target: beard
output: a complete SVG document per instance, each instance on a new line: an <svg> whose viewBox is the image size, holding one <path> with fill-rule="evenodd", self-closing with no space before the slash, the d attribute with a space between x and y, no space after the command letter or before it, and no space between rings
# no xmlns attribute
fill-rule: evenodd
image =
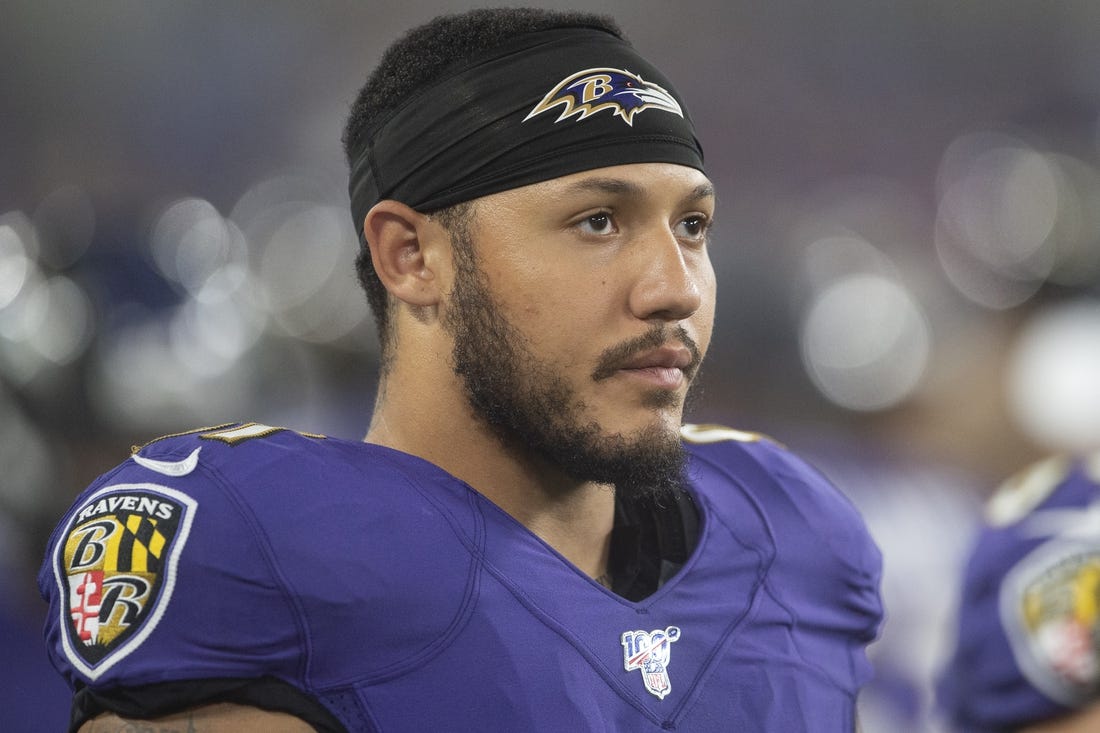
<svg viewBox="0 0 1100 733"><path fill-rule="evenodd" d="M478 266L469 233L461 226L452 232L456 279L450 304L443 317L443 324L453 338L453 370L462 380L469 404L507 448L528 451L552 463L573 479L613 485L622 497L659 499L684 488L686 455L677 430L667 430L658 421L628 436L606 433L597 421L586 416L588 409L564 377L531 353L522 334L507 320L490 293L485 276ZM694 374L702 357L697 347L682 327L657 326L641 337L613 347L602 354L592 375L593 383L614 375L618 364L642 350L656 347L673 339L681 341L692 353L694 363L684 370L687 377ZM675 405L680 397L669 390L655 390L645 395L644 405L655 410Z"/></svg>

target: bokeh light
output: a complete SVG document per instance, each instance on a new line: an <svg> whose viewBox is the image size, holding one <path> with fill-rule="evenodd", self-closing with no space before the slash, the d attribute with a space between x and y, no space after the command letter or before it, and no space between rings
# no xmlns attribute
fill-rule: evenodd
<svg viewBox="0 0 1100 733"><path fill-rule="evenodd" d="M369 320L365 299L355 279L353 264L358 246L346 210L332 206L313 205L291 211L265 242L256 243L262 253L258 273L264 289L265 300L276 322L289 335L311 341L329 342L338 340Z"/></svg>
<svg viewBox="0 0 1100 733"><path fill-rule="evenodd" d="M1011 413L1021 429L1052 452L1087 452L1100 449L1100 299L1083 299L1074 302L1048 307L1035 314L1022 329L1010 354L1007 390Z"/></svg>
<svg viewBox="0 0 1100 733"><path fill-rule="evenodd" d="M222 217L210 202L196 198L188 198L171 203L158 218L152 232L152 251L157 268L166 278L179 284L191 296L200 291L211 277L219 274L223 286L242 283L246 274L247 250L243 235L235 225ZM236 280L226 279L227 275L236 276Z"/></svg>
<svg viewBox="0 0 1100 733"><path fill-rule="evenodd" d="M43 497L40 492L40 487L50 486L56 475L54 463L56 459L44 437L18 406L7 391L0 384L0 464L4 470L3 479L0 483L0 521L6 512L11 512L15 518L26 521L34 516ZM0 526L0 549L4 549L4 527Z"/></svg>
<svg viewBox="0 0 1100 733"><path fill-rule="evenodd" d="M1047 281L1073 285L1088 282L1100 273L1100 176L1091 165L1067 155L1046 153L1017 138L991 132L962 135L948 147L941 162L937 185L940 197L935 226L936 252L947 279L969 300L992 309L1006 309L1025 303Z"/></svg>
<svg viewBox="0 0 1100 733"><path fill-rule="evenodd" d="M81 288L74 281L62 275L56 275L39 284L28 296L24 337L26 343L45 359L56 365L65 365L75 360L91 341L94 329L94 321L90 300Z"/></svg>
<svg viewBox="0 0 1100 733"><path fill-rule="evenodd" d="M0 311L9 306L20 295L36 265L29 255L25 237L28 229L25 225L20 227L13 212L0 217Z"/></svg>
<svg viewBox="0 0 1100 733"><path fill-rule="evenodd" d="M926 319L919 305L902 284L891 278L874 274L855 274L840 278L822 290L809 307L800 329L801 353L808 373L822 393L838 405L852 410L880 410L895 405L907 397L918 385L928 362L930 351L930 333Z"/></svg>
<svg viewBox="0 0 1100 733"><path fill-rule="evenodd" d="M862 508L887 555L885 586L893 609L876 657L881 684L862 697L864 728L895 733L940 733L927 714L939 610L971 516L968 502L1043 451L1089 444L1095 434L1095 322L1084 307L1100 297L1100 53L1098 4L938 4L932 13L868 3L820 3L808 14L783 3L759 4L749 13L715 2L630 4L606 3L644 54L653 54L688 101L720 200L711 253L719 282L716 326L703 381L707 419L772 434L798 451L825 436L836 441L820 454L849 468L841 487ZM185 4L143 4L139 21L121 5L18 2L5 6L0 42L16 60L0 77L0 96L14 101L0 128L0 326L0 548L42 545L32 532L60 515L62 501L126 455L132 443L220 421L247 420L358 439L370 418L379 347L352 265L359 246L350 219L340 125L366 73L398 30L469 2L331 5L236 3L219 6L215 35L205 14ZM715 93L715 69L728 76L736 94ZM686 27L697 43L670 42Z"/></svg>

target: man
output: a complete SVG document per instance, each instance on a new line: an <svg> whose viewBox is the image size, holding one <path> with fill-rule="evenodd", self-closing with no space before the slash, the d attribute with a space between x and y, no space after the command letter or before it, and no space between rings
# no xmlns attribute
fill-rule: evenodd
<svg viewBox="0 0 1100 733"><path fill-rule="evenodd" d="M199 730L465 731L853 730L856 692L870 675L864 649L878 629L880 557L855 511L829 484L774 443L724 428L681 427L684 399L711 337L716 285L706 246L715 198L688 115L669 82L631 47L608 18L529 10L486 10L442 18L412 31L386 53L353 108L346 134L353 216L365 242L359 266L383 344L382 379L366 443L352 443L255 424L227 425L154 441L90 487L62 522L39 581L52 606L48 637L54 660L76 689L73 726L90 731L150 718Z"/></svg>
<svg viewBox="0 0 1100 733"><path fill-rule="evenodd" d="M1022 731L1029 733L1083 733L1100 729L1100 453L1076 460L1057 457L1038 463L1007 482L994 496L987 512L987 521L970 555L961 596L957 646L940 680L939 702L950 724L967 733Z"/></svg>

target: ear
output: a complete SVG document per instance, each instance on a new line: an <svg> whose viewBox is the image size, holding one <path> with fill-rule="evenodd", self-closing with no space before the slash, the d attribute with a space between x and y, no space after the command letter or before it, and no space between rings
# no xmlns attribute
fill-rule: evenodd
<svg viewBox="0 0 1100 733"><path fill-rule="evenodd" d="M448 251L444 245L449 242L441 228L427 217L404 204L393 200L383 200L371 208L364 220L364 232L375 270L389 294L413 307L434 306L441 296L439 270L443 264L442 253Z"/></svg>

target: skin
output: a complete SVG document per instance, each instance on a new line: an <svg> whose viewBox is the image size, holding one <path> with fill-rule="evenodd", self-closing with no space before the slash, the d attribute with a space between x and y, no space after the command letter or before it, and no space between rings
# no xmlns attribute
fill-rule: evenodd
<svg viewBox="0 0 1100 733"><path fill-rule="evenodd" d="M1067 716L1024 728L1020 729L1019 733L1091 733L1100 729L1100 705L1095 705Z"/></svg>
<svg viewBox="0 0 1100 733"><path fill-rule="evenodd" d="M602 435L633 440L652 433L676 437L691 376L676 369L625 368L637 359L681 357L686 349L672 331L679 327L703 354L711 339L716 284L705 240L715 203L712 185L700 171L672 164L647 163L596 169L484 197L475 202L471 233L489 294L533 362L563 380L575 397L576 418L597 424ZM506 439L479 417L451 363L455 337L444 323L457 276L449 232L439 222L396 201L386 200L373 207L363 223L375 268L391 296L395 340L391 364L383 380L366 440L422 457L476 488L594 580L606 573L615 496L607 484L576 478L536 451ZM150 723L105 715L84 725L80 731L160 731L298 733L311 727L289 716L229 705L213 705ZM609 351L658 330L668 334L659 345L623 355L616 369L595 376Z"/></svg>
<svg viewBox="0 0 1100 733"><path fill-rule="evenodd" d="M295 717L281 713L274 713L237 705L223 703L203 707L198 709L151 720L124 719L112 714L102 715L86 723L79 729L80 733L305 733L314 731L313 727Z"/></svg>
<svg viewBox="0 0 1100 733"><path fill-rule="evenodd" d="M589 171L478 199L472 231L483 273L502 314L518 332L531 356L565 381L584 406L583 416L598 423L603 434L630 437L654 426L669 436L678 433L688 379L669 390L675 398L656 408L651 397L655 387L639 375L624 371L599 381L592 377L604 352L659 327L681 326L703 353L710 341L716 284L707 249L705 226L713 214L714 198L709 182L698 170L670 164L636 164ZM605 484L578 480L523 446L505 444L475 413L449 360L454 341L442 323L455 278L449 235L438 224L396 202L381 202L367 216L366 227L376 270L396 300L396 347L391 369L383 384L367 440L421 456L472 485L592 577L604 573L615 499ZM670 336L665 348L684 348ZM432 393L430 404L420 397Z"/></svg>

